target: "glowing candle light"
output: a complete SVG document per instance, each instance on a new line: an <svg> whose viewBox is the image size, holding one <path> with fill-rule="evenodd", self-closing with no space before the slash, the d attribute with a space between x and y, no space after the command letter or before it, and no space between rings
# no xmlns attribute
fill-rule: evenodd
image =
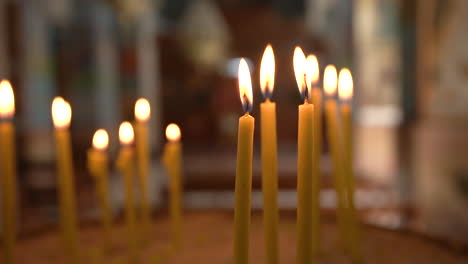
<svg viewBox="0 0 468 264"><path fill-rule="evenodd" d="M134 136L134 131L132 125L128 122L122 122L119 128L119 139L122 147L121 147L117 161L117 167L123 176L125 201L125 216L127 224L128 239L130 256L130 262L136 262L138 259L138 254L137 250L138 246L138 239L135 207L134 194L134 188L133 183L134 179L134 152L133 148Z"/></svg>
<svg viewBox="0 0 468 264"><path fill-rule="evenodd" d="M78 230L76 211L75 192L73 170L73 163L71 142L69 130L72 115L72 111L69 103L59 96L53 100L51 109L53 122L55 127L56 148L57 158L58 188L60 207L60 219L66 252L69 258L71 263L79 263L79 253Z"/></svg>
<svg viewBox="0 0 468 264"><path fill-rule="evenodd" d="M314 130L313 132L314 106L309 104L310 96L310 91L307 86L306 81L307 73L306 68L307 64L305 55L300 47L295 47L293 60L294 70L300 94L305 104L299 105L298 112L298 138L297 189L298 200L297 209L297 264L308 264L313 262L313 240L312 242L313 232L312 223L314 222L313 195L314 174L313 153Z"/></svg>
<svg viewBox="0 0 468 264"><path fill-rule="evenodd" d="M355 185L352 162L352 109L351 102L353 95L353 80L352 75L349 69L345 68L340 71L338 81L338 92L341 103L340 109L342 124L341 128L343 144L343 154L344 170L346 190L348 206L347 205L348 213L348 221L347 226L349 233L349 248L351 256L356 264L361 261L360 245L359 240L359 228L356 216L354 201L354 195Z"/></svg>
<svg viewBox="0 0 468 264"><path fill-rule="evenodd" d="M151 113L151 109L148 100L144 98L141 98L136 101L134 112L136 121L135 126L137 165L139 180L139 187L141 198L140 205L142 221L142 234L145 241L149 232L149 228L151 213L148 186L150 151L149 151L148 128L148 123Z"/></svg>
<svg viewBox="0 0 468 264"><path fill-rule="evenodd" d="M314 167L313 167L312 200L313 204L312 232L312 253L315 257L318 255L320 247L320 189L321 169L322 137L322 94L321 90L318 86L319 76L319 63L315 55L308 55L306 62L306 84L311 94L311 100L314 107L314 119L313 128L314 132L313 143L313 161Z"/></svg>
<svg viewBox="0 0 468 264"><path fill-rule="evenodd" d="M15 129L12 120L15 110L14 92L8 80L2 80L0 83L0 171L1 175L0 180L1 190L2 198L1 196L2 234L4 248L3 251L3 263L9 264L13 264L15 260L16 226L16 167L15 136L14 138Z"/></svg>
<svg viewBox="0 0 468 264"><path fill-rule="evenodd" d="M235 187L234 246L234 264L244 264L248 263L249 247L249 230L251 211L252 167L253 151L254 118L249 114L252 110L253 100L251 78L249 68L245 59L241 59L239 66L238 77L239 92L242 105L245 114L239 118L237 154L236 180Z"/></svg>
<svg viewBox="0 0 468 264"><path fill-rule="evenodd" d="M109 144L109 136L105 129L100 129L95 132L92 141L92 147L88 151L88 168L95 181L96 187L96 191L99 203L101 215L101 222L104 233L106 248L110 249L112 244L112 212L110 204L110 200L108 179L109 175L108 166L108 156L106 152Z"/></svg>
<svg viewBox="0 0 468 264"><path fill-rule="evenodd" d="M262 173L263 212L263 218L265 239L266 263L271 264L277 264L278 262L278 205L277 199L278 187L277 162L277 148L276 125L276 104L270 100L274 89L275 73L275 60L272 46L268 45L265 50L262 59L260 69L260 85L265 102L260 104L261 120L261 151Z"/></svg>
<svg viewBox="0 0 468 264"><path fill-rule="evenodd" d="M347 204L346 189L343 167L342 156L339 138L337 114L337 103L335 97L337 89L337 72L335 66L329 65L325 68L324 77L324 91L326 96L325 105L328 137L330 142L330 149L333 167L332 171L337 197L337 212L340 235L343 248L347 250L347 229L346 225L347 221L346 204Z"/></svg>
<svg viewBox="0 0 468 264"><path fill-rule="evenodd" d="M169 175L170 199L171 236L173 249L177 249L181 246L182 238L182 211L183 207L182 194L182 146L180 141L181 135L180 129L177 125L172 123L167 126L166 131L166 137L168 141L165 146L162 160Z"/></svg>

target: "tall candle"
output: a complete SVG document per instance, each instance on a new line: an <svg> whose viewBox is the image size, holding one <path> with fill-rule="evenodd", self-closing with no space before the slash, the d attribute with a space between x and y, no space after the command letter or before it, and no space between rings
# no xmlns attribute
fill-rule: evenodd
<svg viewBox="0 0 468 264"><path fill-rule="evenodd" d="M338 92L341 103L340 109L342 124L342 131L344 163L346 190L348 206L348 219L349 223L347 225L349 228L349 248L351 256L356 264L361 261L361 256L359 238L359 228L356 216L354 201L355 183L352 162L352 109L351 102L353 94L353 79L350 70L345 68L340 70L338 82Z"/></svg>
<svg viewBox="0 0 468 264"><path fill-rule="evenodd" d="M88 150L88 168L95 181L96 187L95 186L99 204L101 216L101 222L104 233L104 236L106 248L110 249L112 245L112 212L109 199L110 200L108 179L109 175L108 166L108 156L106 152L109 141L108 133L103 129L99 129L94 134L92 142L92 148Z"/></svg>
<svg viewBox="0 0 468 264"><path fill-rule="evenodd" d="M16 178L15 139L14 135L15 131L12 121L15 109L14 94L10 82L4 79L0 83L0 174L1 196L2 234L4 248L3 251L3 263L11 264L15 263L16 222Z"/></svg>
<svg viewBox="0 0 468 264"><path fill-rule="evenodd" d="M250 72L246 61L242 58L239 65L238 81L240 97L245 114L239 118L237 153L236 175L235 186L235 201L234 224L234 264L247 264L249 257L249 230L251 214L251 200L252 178L253 143L254 123L254 119L250 114L253 102L252 89Z"/></svg>
<svg viewBox="0 0 468 264"><path fill-rule="evenodd" d="M139 188L141 197L140 202L140 207L142 223L142 238L146 240L149 233L149 227L151 216L150 200L149 199L148 182L149 164L150 156L148 134L148 122L151 112L149 101L143 98L137 100L135 107L135 120L136 118L135 127L137 163L139 182Z"/></svg>
<svg viewBox="0 0 468 264"><path fill-rule="evenodd" d="M297 195L298 199L297 210L297 258L296 263L301 264L308 264L313 263L314 258L313 253L313 240L312 242L313 232L312 225L314 216L313 199L313 178L317 175L313 175L314 171L313 156L313 143L314 133L313 128L314 106L309 103L310 96L310 92L306 84L306 59L301 47L296 47L294 53L294 68L296 79L301 96L305 104L299 105L298 114L298 144L297 181Z"/></svg>
<svg viewBox="0 0 468 264"><path fill-rule="evenodd" d="M265 101L260 105L261 117L261 152L262 174L263 210L263 220L266 258L265 263L270 264L277 264L279 251L278 248L278 203L277 199L278 191L277 154L276 119L276 105L271 99L274 87L275 73L275 61L272 46L268 45L265 50L261 63L260 74L260 85Z"/></svg>
<svg viewBox="0 0 468 264"><path fill-rule="evenodd" d="M348 230L346 217L347 218L346 208L347 206L346 185L344 177L343 163L338 130L337 109L337 103L335 98L337 86L337 74L336 69L333 65L329 65L325 68L324 77L324 90L326 95L325 106L328 136L333 167L332 172L337 196L337 211L339 231L343 248L347 249Z"/></svg>
<svg viewBox="0 0 468 264"><path fill-rule="evenodd" d="M314 106L313 129L314 133L313 142L313 162L314 166L313 169L312 198L313 217L312 220L312 254L317 257L320 247L320 189L321 169L322 137L322 93L317 84L319 80L319 66L317 58L313 55L308 55L306 63L306 83L308 88L311 93L311 101Z"/></svg>
<svg viewBox="0 0 468 264"><path fill-rule="evenodd" d="M58 190L60 206L60 219L64 244L66 248L66 253L69 258L70 263L74 264L79 263L79 253L78 230L76 211L74 179L73 175L72 150L69 129L72 114L70 104L61 97L56 97L52 103L52 116L55 129L57 163L58 183Z"/></svg>
<svg viewBox="0 0 468 264"><path fill-rule="evenodd" d="M130 257L131 262L136 262L138 258L137 247L138 240L135 205L134 196L134 151L132 146L134 141L134 131L132 125L128 122L123 122L119 128L119 137L122 148L120 150L116 165L123 177L125 202L125 216L127 224L127 235Z"/></svg>
<svg viewBox="0 0 468 264"><path fill-rule="evenodd" d="M169 142L165 145L163 157L163 162L169 175L169 184L170 208L171 230L172 248L177 249L181 246L182 240L182 209L183 205L182 196L182 146L180 142L181 135L180 128L175 124L169 124L166 129L166 137Z"/></svg>

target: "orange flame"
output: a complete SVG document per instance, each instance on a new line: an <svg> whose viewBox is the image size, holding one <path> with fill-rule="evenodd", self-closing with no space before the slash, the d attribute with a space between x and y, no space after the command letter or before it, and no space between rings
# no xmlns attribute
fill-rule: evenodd
<svg viewBox="0 0 468 264"><path fill-rule="evenodd" d="M253 101L252 86L250 73L248 65L245 59L243 57L240 61L239 65L238 74L238 81L240 98L241 100L244 112L248 113L252 111Z"/></svg>
<svg viewBox="0 0 468 264"><path fill-rule="evenodd" d="M324 89L325 93L329 96L333 96L336 92L337 86L337 71L335 66L333 65L328 65L325 69L324 76Z"/></svg>
<svg viewBox="0 0 468 264"><path fill-rule="evenodd" d="M308 100L308 92L306 82L306 58L301 48L297 46L294 51L293 62L294 69L296 81L298 86L298 88L303 99Z"/></svg>
<svg viewBox="0 0 468 264"><path fill-rule="evenodd" d="M133 143L134 139L134 131L132 126L130 122L122 122L119 128L119 139L122 145L130 145Z"/></svg>
<svg viewBox="0 0 468 264"><path fill-rule="evenodd" d="M180 129L177 124L171 123L166 128L166 139L172 142L179 141L181 137L181 133Z"/></svg>
<svg viewBox="0 0 468 264"><path fill-rule="evenodd" d="M14 95L12 87L9 81L7 80L2 80L0 83L0 118L11 118L14 114L15 110L15 106Z"/></svg>
<svg viewBox="0 0 468 264"><path fill-rule="evenodd" d="M148 100L144 98L141 98L136 101L134 110L135 118L139 121L146 121L150 118L151 112L150 104L149 104Z"/></svg>
<svg viewBox="0 0 468 264"><path fill-rule="evenodd" d="M338 84L338 90L339 98L342 100L350 100L353 96L353 80L352 75L349 69L346 68L342 68L339 73Z"/></svg>
<svg viewBox="0 0 468 264"><path fill-rule="evenodd" d="M261 63L260 68L260 85L263 96L267 99L271 99L272 94L274 89L275 73L275 59L273 50L271 45L268 44L264 52Z"/></svg>
<svg viewBox="0 0 468 264"><path fill-rule="evenodd" d="M51 109L54 126L58 129L65 129L69 127L71 120L72 115L72 111L69 103L66 101L61 97L55 97L52 103Z"/></svg>
<svg viewBox="0 0 468 264"><path fill-rule="evenodd" d="M317 83L319 79L319 64L316 56L314 55L309 55L306 60L306 84L310 92L311 88L312 90L312 85Z"/></svg>
<svg viewBox="0 0 468 264"><path fill-rule="evenodd" d="M108 147L109 139L108 133L103 129L98 129L94 134L92 141L93 147L98 150L104 150Z"/></svg>

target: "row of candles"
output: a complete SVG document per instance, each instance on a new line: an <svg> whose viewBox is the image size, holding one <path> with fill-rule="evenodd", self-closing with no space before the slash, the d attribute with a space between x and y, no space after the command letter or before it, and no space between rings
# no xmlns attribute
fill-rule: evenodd
<svg viewBox="0 0 468 264"><path fill-rule="evenodd" d="M125 219L127 224L129 257L131 262L137 261L139 242L146 242L150 223L151 209L149 201L148 186L150 155L148 144L148 122L150 118L151 110L149 102L143 98L136 100L135 109L135 121L133 125L129 122L122 122L119 128L119 137L121 148L116 163L117 168L123 176L125 203ZM79 237L75 197L74 176L72 150L69 128L71 122L72 112L70 104L61 97L56 97L52 103L51 111L55 130L58 190L60 209L60 223L66 255L69 259L67 263L80 263ZM3 256L4 264L15 264L16 216L17 209L16 194L16 168L14 139L15 129L12 121L15 110L14 94L10 83L4 79L0 83L0 156L2 220ZM110 203L109 186L108 182L109 174L107 149L109 141L109 135L104 129L100 129L95 132L92 141L92 146L88 151L88 168L95 181L95 187L101 214L101 221L106 248L110 248L112 244L112 212ZM180 128L175 124L169 124L166 129L166 136L168 140L164 150L162 161L170 177L170 207L172 247L177 249L181 242L182 192L181 176L182 172L181 165L182 150L180 141L181 135ZM140 200L138 204L135 200L135 189L138 189ZM137 213L139 213L141 223L137 223ZM137 182L134 174L138 175ZM134 186L135 181L139 186Z"/></svg>
<svg viewBox="0 0 468 264"><path fill-rule="evenodd" d="M353 93L353 78L348 68L340 69L339 76L334 65L327 65L324 71L323 88L325 93L324 108L322 104L323 99L322 91L318 85L320 74L318 60L313 54L306 57L300 46L294 49L293 64L296 80L303 103L298 107L298 139L297 176L297 264L313 264L319 255L320 241L320 205L319 201L320 183L320 158L322 151L323 134L321 129L322 107L325 111L328 135L333 165L333 179L337 195L337 216L341 245L355 263L360 262L359 237L354 205L354 182L352 170L351 143L351 101ZM275 62L273 49L269 44L264 51L260 67L260 86L265 101L260 104L260 116L263 211L263 219L265 239L266 263L275 264L279 263L278 232L279 215L277 198L278 190L276 116L276 105L272 100L275 78ZM234 264L248 264L249 254L249 231L251 202L254 119L250 114L252 109L253 102L251 76L247 62L242 58L239 65L238 77L239 93L245 115L239 117L235 193ZM337 89L340 100L340 106L336 98Z"/></svg>

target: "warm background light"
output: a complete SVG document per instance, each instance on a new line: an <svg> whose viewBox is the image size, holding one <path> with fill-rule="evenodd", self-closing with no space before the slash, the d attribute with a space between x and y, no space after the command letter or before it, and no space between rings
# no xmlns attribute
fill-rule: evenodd
<svg viewBox="0 0 468 264"><path fill-rule="evenodd" d="M0 83L0 118L9 118L13 116L15 109L14 95L13 90L9 81L7 80L2 80Z"/></svg>
<svg viewBox="0 0 468 264"><path fill-rule="evenodd" d="M302 97L304 95L306 87L305 78L306 57L305 57L304 53L300 47L296 47L294 51L293 62L294 69L296 80L298 87Z"/></svg>
<svg viewBox="0 0 468 264"><path fill-rule="evenodd" d="M149 118L151 114L151 110L150 105L147 99L143 98L141 98L137 100L135 104L135 110L134 108L135 114L135 118L140 121L147 121Z"/></svg>
<svg viewBox="0 0 468 264"><path fill-rule="evenodd" d="M93 137L92 143L94 148L100 150L104 150L108 147L109 139L108 133L104 129L100 129L96 131Z"/></svg>
<svg viewBox="0 0 468 264"><path fill-rule="evenodd" d="M69 103L65 101L62 97L55 97L52 103L52 109L51 107L53 122L55 127L58 128L68 128L70 124L72 113L71 108Z"/></svg>
<svg viewBox="0 0 468 264"><path fill-rule="evenodd" d="M325 93L330 96L334 95L336 93L337 85L337 71L334 65L329 65L325 68L324 75L323 84Z"/></svg>
<svg viewBox="0 0 468 264"><path fill-rule="evenodd" d="M181 134L180 128L176 124L172 123L168 125L166 129L166 136L167 140L172 141L176 141L180 140Z"/></svg>
<svg viewBox="0 0 468 264"><path fill-rule="evenodd" d="M275 59L273 50L271 45L269 44L266 48L263 55L260 67L260 86L263 94L266 98L270 98L273 92L275 79Z"/></svg>
<svg viewBox="0 0 468 264"><path fill-rule="evenodd" d="M250 72L248 65L245 59L243 57L240 61L239 65L238 74L238 81L240 98L245 112L250 112L252 109L253 101L252 88Z"/></svg>
<svg viewBox="0 0 468 264"><path fill-rule="evenodd" d="M120 125L119 130L119 139L122 145L129 145L133 143L134 139L134 131L132 125L128 122L124 122Z"/></svg>
<svg viewBox="0 0 468 264"><path fill-rule="evenodd" d="M316 56L314 55L309 55L306 60L306 84L309 90L312 89L312 85L316 84L318 82L319 78L319 64Z"/></svg>
<svg viewBox="0 0 468 264"><path fill-rule="evenodd" d="M340 70L338 81L338 90L339 98L342 100L348 100L352 98L353 94L353 80L352 75L349 69L345 68L344 68Z"/></svg>

